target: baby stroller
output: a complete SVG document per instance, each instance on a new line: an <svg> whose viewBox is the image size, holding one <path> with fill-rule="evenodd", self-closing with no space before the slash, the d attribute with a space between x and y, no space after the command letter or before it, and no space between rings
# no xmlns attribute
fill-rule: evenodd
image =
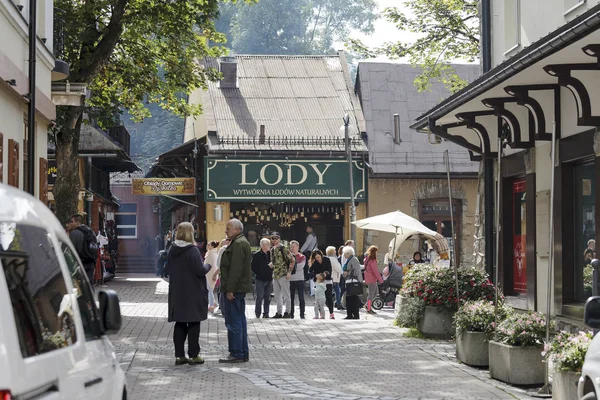
<svg viewBox="0 0 600 400"><path fill-rule="evenodd" d="M395 263L389 263L389 276L379 287L379 292L377 297L372 302L372 307L376 310L380 310L386 304L391 302L395 304L396 297L402 285L403 277L403 269Z"/></svg>

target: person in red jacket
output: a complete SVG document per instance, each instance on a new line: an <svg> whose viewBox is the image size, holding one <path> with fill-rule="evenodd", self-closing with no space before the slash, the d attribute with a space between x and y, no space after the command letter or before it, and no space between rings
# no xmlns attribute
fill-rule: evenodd
<svg viewBox="0 0 600 400"><path fill-rule="evenodd" d="M378 284L384 283L382 277L378 268L377 257L378 248L375 246L370 246L367 251L364 263L364 280L367 285L368 289L367 313L372 314L377 314L371 309L372 301L377 297L378 291Z"/></svg>

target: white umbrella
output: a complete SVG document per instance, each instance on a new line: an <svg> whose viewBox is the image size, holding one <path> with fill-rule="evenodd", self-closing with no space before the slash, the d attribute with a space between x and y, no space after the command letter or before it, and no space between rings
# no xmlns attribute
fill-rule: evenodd
<svg viewBox="0 0 600 400"><path fill-rule="evenodd" d="M426 227L417 220L399 211L392 212L359 220L351 223L356 225L359 228L386 232L395 233L394 240L394 246L392 251L395 251L396 243L396 237L400 234L406 237L415 234L423 234L436 237L437 233ZM392 254L392 260L394 255Z"/></svg>

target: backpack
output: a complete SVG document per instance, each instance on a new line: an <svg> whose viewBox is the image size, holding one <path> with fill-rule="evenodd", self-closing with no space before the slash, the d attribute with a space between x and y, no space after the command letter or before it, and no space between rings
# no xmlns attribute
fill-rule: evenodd
<svg viewBox="0 0 600 400"><path fill-rule="evenodd" d="M80 254L81 260L85 264L95 263L98 257L98 251L99 247L98 244L97 239L94 233L90 228L86 227L87 228L77 227L84 235L82 254Z"/></svg>
<svg viewBox="0 0 600 400"><path fill-rule="evenodd" d="M294 260L294 265L291 273L293 276L296 272L297 268L297 262L296 258L292 253L292 256ZM286 259L284 248L284 246L282 245L278 247L280 247L280 250L284 259Z"/></svg>

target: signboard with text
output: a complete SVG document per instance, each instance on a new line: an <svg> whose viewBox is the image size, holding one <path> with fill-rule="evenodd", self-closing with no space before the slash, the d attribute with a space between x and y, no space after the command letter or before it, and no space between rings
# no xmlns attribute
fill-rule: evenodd
<svg viewBox="0 0 600 400"><path fill-rule="evenodd" d="M196 195L195 184L195 178L138 178L136 179L132 179L132 194L137 195L149 195L153 196L164 195L179 196L192 195Z"/></svg>
<svg viewBox="0 0 600 400"><path fill-rule="evenodd" d="M343 202L350 201L349 169L347 161L342 159L277 160L247 159L223 159L205 158L205 178L204 197L205 201L228 201L232 202L253 201L264 201ZM363 160L352 160L355 201L362 202L367 201L367 171Z"/></svg>

